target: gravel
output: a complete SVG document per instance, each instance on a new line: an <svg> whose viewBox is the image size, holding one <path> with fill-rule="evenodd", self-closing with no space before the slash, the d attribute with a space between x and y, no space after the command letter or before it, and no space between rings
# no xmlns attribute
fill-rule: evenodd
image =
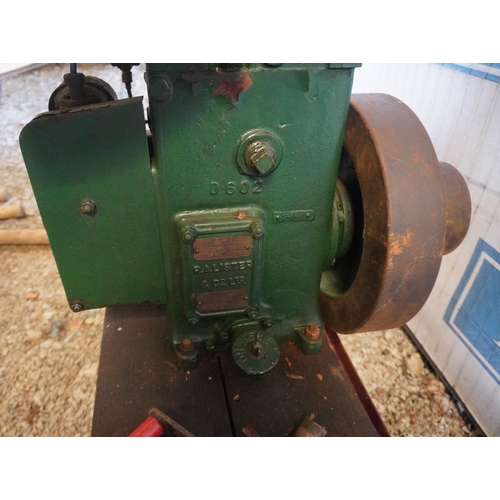
<svg viewBox="0 0 500 500"><path fill-rule="evenodd" d="M104 309L74 314L69 309L50 247L20 246L3 246L0 252L0 436L89 436L90 432L104 316ZM418 352L401 329L344 336L342 340L358 372L391 434L395 436L467 436L472 435L439 379L429 371ZM43 227L18 144L21 128L37 114L45 111L48 99L53 89L60 84L67 65L52 64L2 81L0 99L0 188L6 188L10 195L8 203L22 202L26 212L26 218L0 221L0 229L35 229ZM79 65L81 71L106 80L122 97L120 71L107 65ZM134 94L142 95L145 91L142 66L134 69Z"/></svg>

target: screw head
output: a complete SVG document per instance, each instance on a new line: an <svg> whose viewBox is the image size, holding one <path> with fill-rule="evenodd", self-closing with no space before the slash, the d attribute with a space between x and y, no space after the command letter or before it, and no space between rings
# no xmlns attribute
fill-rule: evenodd
<svg viewBox="0 0 500 500"><path fill-rule="evenodd" d="M270 142L263 140L257 140L250 143L245 150L245 160L248 167L260 175L265 175L271 171L276 165L276 152Z"/></svg>
<svg viewBox="0 0 500 500"><path fill-rule="evenodd" d="M86 200L81 203L80 209L81 213L89 215L94 213L96 209L96 205L94 201L92 200Z"/></svg>

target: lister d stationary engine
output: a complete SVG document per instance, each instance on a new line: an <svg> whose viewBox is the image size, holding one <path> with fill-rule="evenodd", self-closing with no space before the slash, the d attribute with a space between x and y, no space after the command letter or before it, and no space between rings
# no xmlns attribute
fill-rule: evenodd
<svg viewBox="0 0 500 500"><path fill-rule="evenodd" d="M172 346L180 366L192 369L204 354L230 350L236 364L248 374L261 374L273 368L280 357L280 343L293 342L308 356L319 351L325 326L344 334L402 326L420 310L432 290L443 255L453 250L464 239L470 219L470 199L465 182L453 166L439 162L427 133L413 112L397 98L381 94L350 95L355 64L148 64L145 75L149 98L146 121L141 96L118 99L112 88L102 80L76 72L75 65L49 99L49 111L38 116L23 129L20 141L29 175L72 311L108 306L143 303L165 304L169 324L164 339ZM130 64L115 64L120 67L130 90Z"/></svg>

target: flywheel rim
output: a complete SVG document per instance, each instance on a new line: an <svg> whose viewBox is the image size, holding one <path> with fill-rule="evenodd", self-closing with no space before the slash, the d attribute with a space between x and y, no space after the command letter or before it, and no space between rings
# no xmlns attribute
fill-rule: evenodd
<svg viewBox="0 0 500 500"><path fill-rule="evenodd" d="M344 147L352 159L361 191L363 206L363 228L361 257L356 275L347 290L339 295L333 295L323 288L320 294L320 304L326 325L340 333L350 333L386 329L403 325L419 311L431 292L438 274L445 244L446 220L444 188L438 159L429 136L413 111L396 98L383 94L360 94L352 96L345 130Z"/></svg>

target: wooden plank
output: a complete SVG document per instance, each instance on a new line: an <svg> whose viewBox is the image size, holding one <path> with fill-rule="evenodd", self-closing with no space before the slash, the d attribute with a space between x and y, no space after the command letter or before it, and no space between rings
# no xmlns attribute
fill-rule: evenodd
<svg viewBox="0 0 500 500"><path fill-rule="evenodd" d="M147 418L149 409L156 407L197 436L231 436L232 432L217 357L205 355L198 368L187 373L177 369L165 337L167 325L165 308L155 306L116 306L107 308L103 336L92 431L92 436L126 436Z"/></svg>
<svg viewBox="0 0 500 500"><path fill-rule="evenodd" d="M250 377L241 372L228 357L221 357L223 374L228 394L235 433L238 437L244 435L241 429L250 424L261 436L286 436L292 434L307 414L314 413L316 422L326 428L327 436L375 436L379 435L369 418L337 357L325 339L320 352L312 356L306 356L292 343L280 345L281 357L276 368L259 377Z"/></svg>
<svg viewBox="0 0 500 500"><path fill-rule="evenodd" d="M247 376L235 365L229 352L218 356L204 355L199 366L188 373L174 368L174 361L166 337L167 320L164 308L151 306L125 306L107 308L98 378L92 436L127 436L145 419L151 407L156 407L197 436L243 436L242 428L250 423L261 436L283 436L292 434L306 415L313 412L316 416L315 421L326 428L328 436L379 436L336 354L329 348L326 338L319 353L313 356L306 356L293 344L280 345L281 357L277 367L262 376Z"/></svg>

